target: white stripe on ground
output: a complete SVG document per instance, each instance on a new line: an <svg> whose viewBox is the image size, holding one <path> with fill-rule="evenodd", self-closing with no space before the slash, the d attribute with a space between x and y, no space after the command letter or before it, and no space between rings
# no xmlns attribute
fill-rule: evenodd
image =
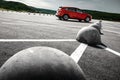
<svg viewBox="0 0 120 80"><path fill-rule="evenodd" d="M74 39L0 39L0 42L73 42L77 40Z"/></svg>
<svg viewBox="0 0 120 80"><path fill-rule="evenodd" d="M120 34L120 32L113 31L104 29L103 31L111 32L116 34Z"/></svg>
<svg viewBox="0 0 120 80"><path fill-rule="evenodd" d="M78 63L78 62L82 56L88 45L83 43L81 43L71 55L70 57L77 63Z"/></svg>
<svg viewBox="0 0 120 80"><path fill-rule="evenodd" d="M97 46L102 48L105 49L105 50L110 52L118 56L120 56L120 53L116 51L109 48L105 47L101 45L97 45Z"/></svg>

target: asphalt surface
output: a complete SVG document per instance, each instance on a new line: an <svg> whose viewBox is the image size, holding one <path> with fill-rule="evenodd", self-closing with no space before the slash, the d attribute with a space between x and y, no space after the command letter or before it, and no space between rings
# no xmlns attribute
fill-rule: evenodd
<svg viewBox="0 0 120 80"><path fill-rule="evenodd" d="M82 28L87 26L99 20L93 20L89 23L81 22L79 22L76 20L63 21L59 20L54 16L53 15L33 14L28 15L28 13L9 12L3 11L5 12L0 11L0 39L75 39L76 37L77 32ZM114 54L113 53L97 47L88 46L78 63L81 67L85 73L88 80L120 80L120 56L118 56ZM74 50L78 47L80 43L79 44L76 40L75 42L0 42L0 66L10 57L19 51L24 49L27 48L35 46L47 46L56 48L61 50L65 52L66 54L71 55ZM104 21L103 19L103 28L102 32L105 34L101 36L102 38L102 42L109 48L118 52L120 52L120 22Z"/></svg>

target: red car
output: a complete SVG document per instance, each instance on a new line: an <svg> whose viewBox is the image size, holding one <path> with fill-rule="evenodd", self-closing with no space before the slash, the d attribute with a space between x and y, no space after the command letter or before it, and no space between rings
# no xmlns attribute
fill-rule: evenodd
<svg viewBox="0 0 120 80"><path fill-rule="evenodd" d="M87 22L91 21L92 17L90 14L84 13L81 9L73 7L59 7L58 12L57 10L56 16L61 20L75 19L78 19L79 21L84 20L86 22Z"/></svg>

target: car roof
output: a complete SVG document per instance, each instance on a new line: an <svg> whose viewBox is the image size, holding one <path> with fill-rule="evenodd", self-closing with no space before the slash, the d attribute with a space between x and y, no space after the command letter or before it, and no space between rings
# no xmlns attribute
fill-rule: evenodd
<svg viewBox="0 0 120 80"><path fill-rule="evenodd" d="M72 7L64 6L60 6L60 8L75 8L77 7ZM78 7L77 9L79 9Z"/></svg>

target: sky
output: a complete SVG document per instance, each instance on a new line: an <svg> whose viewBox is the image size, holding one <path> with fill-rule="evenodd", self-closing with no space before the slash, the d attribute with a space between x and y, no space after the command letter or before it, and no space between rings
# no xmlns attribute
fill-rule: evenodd
<svg viewBox="0 0 120 80"><path fill-rule="evenodd" d="M81 9L95 10L100 11L109 12L116 13L120 13L120 0L5 0L8 1L14 1L21 2L30 6L37 7L38 8L42 8L56 10L60 7L58 6L66 6L77 7Z"/></svg>

